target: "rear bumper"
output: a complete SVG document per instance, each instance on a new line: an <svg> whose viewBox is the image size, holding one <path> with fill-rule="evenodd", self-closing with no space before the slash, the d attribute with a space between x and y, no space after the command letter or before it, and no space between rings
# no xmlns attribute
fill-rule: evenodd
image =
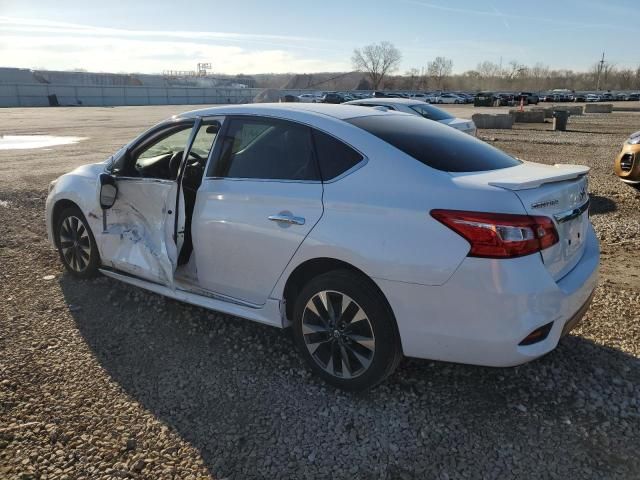
<svg viewBox="0 0 640 480"><path fill-rule="evenodd" d="M589 226L589 231L583 256L576 266L558 282L554 281L537 254L509 260L492 260L467 257L451 278L442 286L428 286L381 280L376 280L387 297L396 316L404 354L413 357L480 365L502 367L518 365L542 356L555 348L560 338L576 325L587 310L597 284L599 257L599 248L593 227ZM518 345L528 334L551 322L552 326L545 339L529 345Z"/></svg>

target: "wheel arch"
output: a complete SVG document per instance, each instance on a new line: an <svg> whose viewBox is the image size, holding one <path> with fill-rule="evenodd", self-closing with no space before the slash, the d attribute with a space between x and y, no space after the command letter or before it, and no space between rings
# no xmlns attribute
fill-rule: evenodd
<svg viewBox="0 0 640 480"><path fill-rule="evenodd" d="M367 281L380 297L384 303L392 319L398 342L401 348L401 342L396 318L393 310L386 296L375 280L368 275L363 271L355 266L345 261L329 257L317 257L306 260L295 267L289 275L285 283L282 295L284 302L284 312L287 319L292 319L295 299L305 286L311 279L328 272L336 270L348 270L358 275Z"/></svg>
<svg viewBox="0 0 640 480"><path fill-rule="evenodd" d="M52 232L55 233L55 228L57 224L59 218L61 214L65 209L73 207L78 209L82 212L81 208L78 204L71 200L66 198L61 198L55 202L51 210L51 224ZM55 234L52 236L54 244L58 248L58 241Z"/></svg>

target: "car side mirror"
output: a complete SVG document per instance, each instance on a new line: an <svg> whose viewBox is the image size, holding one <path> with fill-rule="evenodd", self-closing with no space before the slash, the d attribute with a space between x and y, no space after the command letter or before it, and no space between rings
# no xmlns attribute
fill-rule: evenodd
<svg viewBox="0 0 640 480"><path fill-rule="evenodd" d="M99 199L101 208L104 210L110 209L114 204L116 200L118 191L115 178L108 174L104 173L100 175L100 194Z"/></svg>

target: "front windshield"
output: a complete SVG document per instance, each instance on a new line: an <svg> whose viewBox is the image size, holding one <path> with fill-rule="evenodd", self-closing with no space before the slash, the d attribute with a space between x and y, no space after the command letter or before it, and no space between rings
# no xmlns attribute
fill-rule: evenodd
<svg viewBox="0 0 640 480"><path fill-rule="evenodd" d="M452 115L436 107L434 107L428 104L417 104L415 105L411 105L410 108L418 113L425 118L436 121L439 121L454 118Z"/></svg>

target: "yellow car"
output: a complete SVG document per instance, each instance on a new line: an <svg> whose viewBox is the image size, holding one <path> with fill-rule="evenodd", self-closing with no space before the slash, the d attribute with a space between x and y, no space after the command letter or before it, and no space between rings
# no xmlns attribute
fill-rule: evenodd
<svg viewBox="0 0 640 480"><path fill-rule="evenodd" d="M614 165L615 173L622 181L640 189L640 130L631 135L625 142L621 151L616 158Z"/></svg>

